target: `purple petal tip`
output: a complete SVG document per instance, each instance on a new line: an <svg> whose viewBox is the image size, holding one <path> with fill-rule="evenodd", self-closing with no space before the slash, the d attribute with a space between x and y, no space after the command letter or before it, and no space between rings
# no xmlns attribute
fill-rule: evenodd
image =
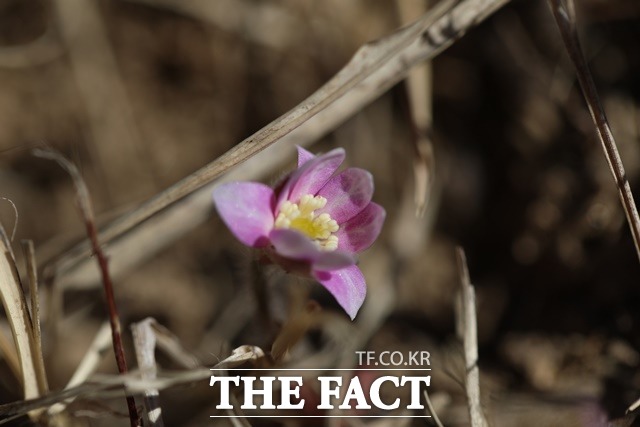
<svg viewBox="0 0 640 427"><path fill-rule="evenodd" d="M340 270L329 272L313 272L316 278L334 297L338 303L350 317L353 321L364 301L366 294L366 284L363 274L357 266L354 265Z"/></svg>

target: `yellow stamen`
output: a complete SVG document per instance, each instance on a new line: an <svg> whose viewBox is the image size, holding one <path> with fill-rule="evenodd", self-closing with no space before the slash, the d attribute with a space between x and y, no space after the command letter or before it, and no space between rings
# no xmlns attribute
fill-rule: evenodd
<svg viewBox="0 0 640 427"><path fill-rule="evenodd" d="M308 194L301 197L298 203L293 203L287 200L281 204L280 209L275 221L275 228L289 228L297 230L303 233L312 239L322 250L331 251L336 250L338 245L338 237L333 234L340 229L337 223L327 212L316 216L315 211L322 208L326 205L327 201L325 197Z"/></svg>

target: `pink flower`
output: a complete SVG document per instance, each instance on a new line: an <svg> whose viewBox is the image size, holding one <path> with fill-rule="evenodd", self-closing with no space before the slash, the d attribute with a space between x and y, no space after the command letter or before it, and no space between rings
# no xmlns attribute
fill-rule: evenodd
<svg viewBox="0 0 640 427"><path fill-rule="evenodd" d="M220 216L235 236L246 245L257 248L263 248L271 259L289 272L301 273L317 280L331 293L353 320L364 300L366 293L366 283L361 271L356 265L355 254L367 249L379 235L386 213L381 206L371 201L373 190L373 180L370 172L357 168L349 168L339 173L335 173L346 156L342 148L335 149L323 155L315 156L302 148L298 147L298 168L292 172L274 189L260 183L250 182L233 182L220 185L213 192L213 198Z"/></svg>

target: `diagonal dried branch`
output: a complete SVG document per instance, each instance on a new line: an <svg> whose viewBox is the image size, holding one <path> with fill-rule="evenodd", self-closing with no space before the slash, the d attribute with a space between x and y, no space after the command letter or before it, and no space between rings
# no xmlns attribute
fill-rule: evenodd
<svg viewBox="0 0 640 427"><path fill-rule="evenodd" d="M602 104L599 97L592 75L582 51L576 28L575 10L573 0L548 0L557 25L559 29L566 49L576 69L578 80L602 145L606 159L609 164L631 231L638 256L640 259L640 218L622 162Z"/></svg>
<svg viewBox="0 0 640 427"><path fill-rule="evenodd" d="M211 183L236 166L277 142L281 144L307 143L327 133L404 78L412 66L437 55L509 1L507 0L445 0L437 5L415 23L375 42L363 46L343 69L322 87L296 107L240 143L223 155L206 166L190 175L137 208L107 225L100 234L100 239L106 243L124 235L153 216L174 204L192 194L202 187ZM48 274L59 278L85 265L91 247L84 241L49 264ZM182 229L196 226L199 221L203 221L211 210L210 201L207 205L197 204L198 210L189 212L187 217L181 217ZM146 250L133 254L134 258L123 264L130 266L143 257ZM116 265L121 251L113 251L112 256ZM171 241L166 239L154 245L166 245ZM156 236L163 233L149 232ZM210 188L206 188L207 198Z"/></svg>

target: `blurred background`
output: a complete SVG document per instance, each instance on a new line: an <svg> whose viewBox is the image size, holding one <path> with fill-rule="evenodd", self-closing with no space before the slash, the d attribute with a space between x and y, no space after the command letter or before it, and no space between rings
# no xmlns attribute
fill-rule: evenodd
<svg viewBox="0 0 640 427"><path fill-rule="evenodd" d="M455 338L454 300L459 284L454 249L458 244L466 250L472 282L477 286L480 356L485 410L493 425L598 425L600 417L619 418L640 395L640 268L616 189L546 1L513 1L432 61L432 82L419 97L432 105L430 183L425 216L415 218L413 163L415 154L407 85L401 83L310 148L313 153L344 146L348 164L372 171L376 185L375 198L389 213L381 238L360 260L369 284L369 299L353 325L324 290L259 265L254 255L235 240L210 208L208 220L182 235L174 244L154 248L151 258L118 276L115 291L129 348L131 323L152 315L204 364L213 364L238 345L249 344L268 350L285 327L296 323L296 308L314 300L329 317L302 333L289 350L290 361L309 357L340 342L339 331L356 336L361 350L426 349L433 353L432 399L445 426L467 425L461 347ZM69 176L54 163L32 156L31 148L55 147L76 164L88 183L100 225L108 222L211 161L294 106L333 76L362 44L390 34L428 6L420 0L237 0L196 1L158 0L83 1L2 0L0 12L0 196L12 200L20 214L15 239L33 239L43 265L84 236ZM581 38L633 189L640 192L640 50L640 3L624 0L578 0L577 4ZM61 389L72 375L107 315L100 286L78 286L62 291L62 316L52 317L46 302L43 311L43 342L50 388ZM212 425L209 387L198 385L160 393L167 425ZM64 425L127 425L123 399L106 401L81 399L71 406ZM20 400L18 381L0 360L0 402ZM259 179L271 184L295 165L295 149L281 147L277 154L288 166ZM0 201L0 219L9 233L15 220L11 204ZM110 353L99 371L116 372ZM161 368L176 369L174 362L159 355ZM281 425L278 420L255 421L255 425Z"/></svg>

